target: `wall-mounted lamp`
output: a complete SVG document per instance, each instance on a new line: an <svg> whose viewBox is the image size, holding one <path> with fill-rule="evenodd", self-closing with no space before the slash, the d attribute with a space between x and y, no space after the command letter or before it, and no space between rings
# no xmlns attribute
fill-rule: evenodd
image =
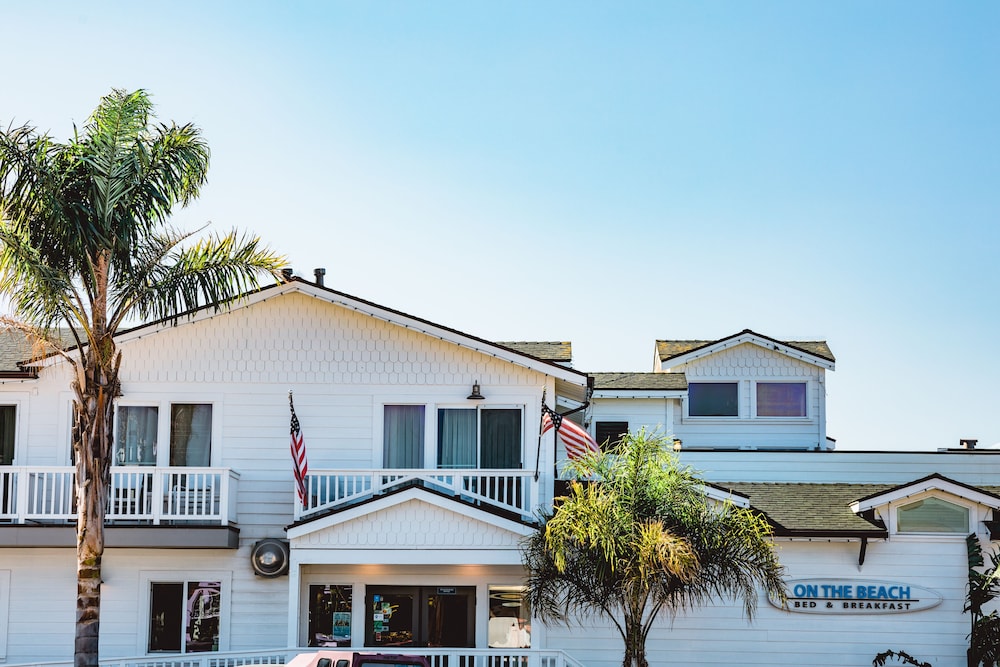
<svg viewBox="0 0 1000 667"><path fill-rule="evenodd" d="M674 438L673 441L673 451L676 452L680 452L682 448L682 442L679 438Z"/></svg>
<svg viewBox="0 0 1000 667"><path fill-rule="evenodd" d="M466 399L473 400L483 400L485 397L481 394L480 390L480 386L477 380L473 385L471 394Z"/></svg>

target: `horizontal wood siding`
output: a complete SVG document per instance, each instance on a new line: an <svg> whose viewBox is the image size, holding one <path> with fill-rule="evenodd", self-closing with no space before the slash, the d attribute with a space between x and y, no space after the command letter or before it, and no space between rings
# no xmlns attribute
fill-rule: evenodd
<svg viewBox="0 0 1000 667"><path fill-rule="evenodd" d="M804 452L730 451L699 452L683 450L681 454L681 461L696 468L709 481L867 483L881 483L900 484L924 477L934 472L970 485L997 485L1000 468L1000 451L958 452L874 452L852 451Z"/></svg>
<svg viewBox="0 0 1000 667"><path fill-rule="evenodd" d="M779 542L779 553L790 579L821 577L849 579L861 583L871 580L897 582L928 588L941 594L945 601L931 610L901 614L877 613L844 616L796 613L780 610L760 599L755 620L749 624L736 604L713 604L672 617L665 613L654 629L647 644L649 664L688 667L748 665L839 667L845 665L869 665L877 653L888 649L903 650L938 667L963 667L969 618L962 613L966 572L964 541L958 538L914 549L913 543L879 543L870 545L864 567L858 568L858 543L798 542ZM581 626L552 625L547 630L549 647L562 648L589 667L617 667L621 664L622 640L606 621L592 619Z"/></svg>

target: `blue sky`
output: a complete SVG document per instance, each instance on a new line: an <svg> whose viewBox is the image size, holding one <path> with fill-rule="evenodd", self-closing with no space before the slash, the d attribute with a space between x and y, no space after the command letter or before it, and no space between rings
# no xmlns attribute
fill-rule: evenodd
<svg viewBox="0 0 1000 667"><path fill-rule="evenodd" d="M827 339L839 362L828 382L828 430L840 449L934 449L977 437L981 446L1000 443L1000 270L996 265L1000 242L1000 4L989 2L293 2L2 2L5 36L0 42L0 123L30 123L64 140L112 87L149 89L162 119L199 125L214 151L209 184L198 202L174 217L178 226L250 229L287 257L301 276L325 266L328 286L486 338L497 340L572 340L577 368L592 371L650 370L656 338L717 339L748 328L779 339Z"/></svg>

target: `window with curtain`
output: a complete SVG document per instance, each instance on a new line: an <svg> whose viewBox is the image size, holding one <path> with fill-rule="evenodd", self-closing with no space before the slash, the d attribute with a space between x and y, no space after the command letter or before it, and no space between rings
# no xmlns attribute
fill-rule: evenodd
<svg viewBox="0 0 1000 667"><path fill-rule="evenodd" d="M520 409L495 408L444 408L438 410L438 468L483 468L514 469L521 468L522 418Z"/></svg>
<svg viewBox="0 0 1000 667"><path fill-rule="evenodd" d="M16 428L16 406L12 405L4 405L0 407L0 465L12 465L14 460L14 452Z"/></svg>
<svg viewBox="0 0 1000 667"><path fill-rule="evenodd" d="M423 468L424 434L424 417L425 409L423 405L384 405L383 451L383 466L387 468Z"/></svg>
<svg viewBox="0 0 1000 667"><path fill-rule="evenodd" d="M478 464L477 439L477 411L473 409L459 409L450 408L438 410L438 468L476 468Z"/></svg>
<svg viewBox="0 0 1000 667"><path fill-rule="evenodd" d="M158 408L154 406L119 406L116 434L114 462L120 465L155 465L158 425Z"/></svg>
<svg viewBox="0 0 1000 667"><path fill-rule="evenodd" d="M210 466L211 460L212 404L172 404L171 409L170 434L170 466Z"/></svg>

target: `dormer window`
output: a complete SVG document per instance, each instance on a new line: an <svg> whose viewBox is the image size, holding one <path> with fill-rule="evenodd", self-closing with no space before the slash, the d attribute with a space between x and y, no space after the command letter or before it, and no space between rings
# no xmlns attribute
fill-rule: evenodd
<svg viewBox="0 0 1000 667"><path fill-rule="evenodd" d="M902 533L948 533L965 534L969 532L970 512L968 508L936 497L928 497L899 507L897 511L897 532Z"/></svg>
<svg viewBox="0 0 1000 667"><path fill-rule="evenodd" d="M688 415L694 417L738 417L738 384L734 382L691 382L688 387Z"/></svg>
<svg viewBox="0 0 1000 667"><path fill-rule="evenodd" d="M758 417L806 417L806 382L756 382L756 413Z"/></svg>

